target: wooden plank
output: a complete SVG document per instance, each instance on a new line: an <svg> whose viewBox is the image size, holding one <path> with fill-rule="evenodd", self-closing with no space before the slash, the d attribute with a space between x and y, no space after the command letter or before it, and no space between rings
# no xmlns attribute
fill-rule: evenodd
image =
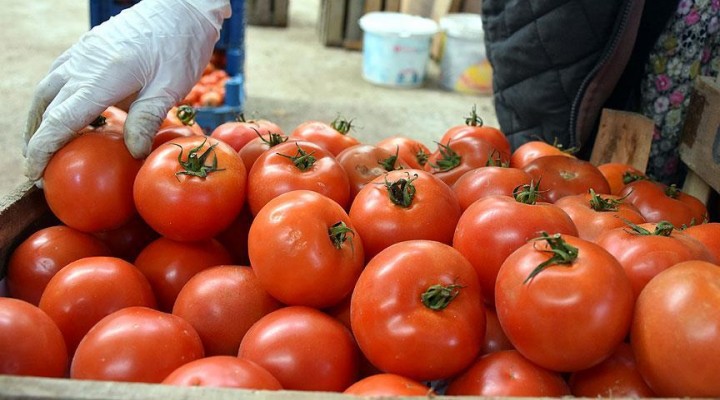
<svg viewBox="0 0 720 400"><path fill-rule="evenodd" d="M284 27L288 26L289 16L289 0L273 0L273 26Z"/></svg>
<svg viewBox="0 0 720 400"><path fill-rule="evenodd" d="M322 0L320 8L320 13L317 26L318 34L322 43L327 46L342 46L344 41L345 23L346 0Z"/></svg>
<svg viewBox="0 0 720 400"><path fill-rule="evenodd" d="M687 194L691 195L695 197L702 202L707 206L711 195L712 189L699 175L690 170L686 176L683 184L682 191Z"/></svg>
<svg viewBox="0 0 720 400"><path fill-rule="evenodd" d="M272 26L283 27L287 26L288 16L289 0L246 0L246 6L245 11L248 25L259 26Z"/></svg>
<svg viewBox="0 0 720 400"><path fill-rule="evenodd" d="M362 47L362 39L363 33L358 23L364 12L365 8L365 0L352 0L348 1L345 24L345 35L343 44L345 48L353 50L360 50Z"/></svg>
<svg viewBox="0 0 720 400"><path fill-rule="evenodd" d="M393 12L400 12L401 0L385 0L384 3L384 11Z"/></svg>
<svg viewBox="0 0 720 400"><path fill-rule="evenodd" d="M611 162L618 162L628 164L645 173L649 157L654 128L654 124L652 120L640 114L603 108L598 132L590 159L591 163L595 165Z"/></svg>
<svg viewBox="0 0 720 400"><path fill-rule="evenodd" d="M481 14L482 6L482 0L463 0L461 10L461 12L468 13L474 13Z"/></svg>
<svg viewBox="0 0 720 400"><path fill-rule="evenodd" d="M365 13L378 11L382 11L383 9L383 1L381 0L365 0L364 11Z"/></svg>
<svg viewBox="0 0 720 400"><path fill-rule="evenodd" d="M402 0L398 2L398 10L403 13L421 16L429 18L432 13L434 2L434 0Z"/></svg>

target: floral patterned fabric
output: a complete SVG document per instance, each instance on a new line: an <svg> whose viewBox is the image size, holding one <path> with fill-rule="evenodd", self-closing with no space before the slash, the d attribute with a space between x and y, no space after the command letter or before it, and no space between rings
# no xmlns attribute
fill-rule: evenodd
<svg viewBox="0 0 720 400"><path fill-rule="evenodd" d="M642 112L654 120L655 129L647 172L650 177L668 184L680 182L685 172L679 159L678 151L679 139L696 76L717 76L720 68L720 0L681 0L675 13L670 19L666 28L659 38L650 54L646 68L646 76L641 84Z"/></svg>

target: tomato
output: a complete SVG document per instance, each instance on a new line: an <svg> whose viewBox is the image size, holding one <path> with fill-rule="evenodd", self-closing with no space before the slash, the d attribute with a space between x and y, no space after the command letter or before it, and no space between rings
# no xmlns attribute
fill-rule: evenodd
<svg viewBox="0 0 720 400"><path fill-rule="evenodd" d="M483 139L471 136L464 136L458 139L455 139L445 144L439 143L437 149L430 154L428 161L424 168L427 171L432 173L443 181L451 187L463 174L473 169L486 166L495 163L500 164L507 163L509 159L509 153L505 153L497 149L489 142Z"/></svg>
<svg viewBox="0 0 720 400"><path fill-rule="evenodd" d="M515 349L503 330L502 326L501 326L494 307L485 306L486 322L486 332L481 354L487 354L493 352L505 350L510 350Z"/></svg>
<svg viewBox="0 0 720 400"><path fill-rule="evenodd" d="M349 216L363 242L366 261L389 245L402 241L416 239L428 239L450 244L461 210L455 193L440 179L425 171L409 169L392 171L368 183L358 193L349 210Z"/></svg>
<svg viewBox="0 0 720 400"><path fill-rule="evenodd" d="M268 313L281 307L280 303L266 292L259 284L252 270L248 267L225 265L214 267L198 272L182 287L173 306L172 313L188 321L196 330L202 339L206 355L237 355L239 345L243 337L252 324Z"/></svg>
<svg viewBox="0 0 720 400"><path fill-rule="evenodd" d="M172 309L178 294L187 281L200 271L215 266L231 264L231 257L228 251L215 239L196 242L178 242L164 237L160 237L142 249L135 261L136 267L146 276L155 294L160 310L170 312Z"/></svg>
<svg viewBox="0 0 720 400"><path fill-rule="evenodd" d="M504 260L514 251L525 244L529 240L536 237L543 231L573 235L577 235L577 229L571 218L561 209L553 204L536 201L538 194L536 189L532 184L519 189L517 197L499 196L490 196L474 202L463 212L456 225L451 245L470 261L479 277L484 299L487 304L493 304L495 300L495 284L498 272Z"/></svg>
<svg viewBox="0 0 720 400"><path fill-rule="evenodd" d="M628 221L635 224L642 224L646 221L637 208L617 195L606 194L602 195L590 190L589 193L565 196L555 201L555 205L565 211L573 221L578 229L578 236L584 240L595 241L602 232L618 227L624 227Z"/></svg>
<svg viewBox="0 0 720 400"><path fill-rule="evenodd" d="M153 142L151 146L151 151L153 151L159 147L163 144L176 139L184 137L192 137L194 136L199 137L202 135L198 135L196 131L189 126L183 125L178 126L171 126L160 129L153 138Z"/></svg>
<svg viewBox="0 0 720 400"><path fill-rule="evenodd" d="M113 257L87 257L72 262L56 273L48 283L39 303L39 307L51 317L63 333L69 354L73 354L78 344L88 331L101 319L107 315L122 308L134 306L156 307L156 301L151 286L143 274L129 262Z"/></svg>
<svg viewBox="0 0 720 400"><path fill-rule="evenodd" d="M70 368L70 378L75 379L155 383L159 383L180 366L204 356L202 343L196 331L188 322L177 316L146 307L128 307L119 310L105 317L92 327L80 343L72 360Z"/></svg>
<svg viewBox="0 0 720 400"><path fill-rule="evenodd" d="M271 295L287 305L301 305L319 308L327 307L337 304L350 294L364 266L363 238L358 234L345 210L332 199L310 190L295 190L280 195L266 204L255 217L248 233L248 252L251 264L261 286Z"/></svg>
<svg viewBox="0 0 720 400"><path fill-rule="evenodd" d="M484 355L480 358L461 374L450 381L446 394L452 396L514 397L561 397L571 395L567 384L559 373L539 366L530 361L516 350L504 350Z"/></svg>
<svg viewBox="0 0 720 400"><path fill-rule="evenodd" d="M384 173L398 169L408 169L409 167L403 164L402 160L398 158L398 152L391 153L382 148L368 144L359 144L347 148L340 152L336 157L337 161L342 165L348 176L350 184L350 201L352 201L363 186Z"/></svg>
<svg viewBox="0 0 720 400"><path fill-rule="evenodd" d="M250 171L253 165L259 156L267 150L281 143L288 141L288 136L283 134L269 133L271 134L262 135L251 140L241 148L238 152L244 163L248 172Z"/></svg>
<svg viewBox="0 0 720 400"><path fill-rule="evenodd" d="M495 296L497 314L502 327L515 348L529 360L550 370L568 372L589 368L601 362L611 354L627 335L632 317L634 300L631 284L618 261L609 253L597 244L569 235L544 235L522 246L506 259L498 272Z"/></svg>
<svg viewBox="0 0 720 400"><path fill-rule="evenodd" d="M130 262L133 262L141 250L151 242L159 237L159 234L152 229L141 217L137 216L125 224L116 229L98 232L92 235L99 239L109 247L112 255Z"/></svg>
<svg viewBox="0 0 720 400"><path fill-rule="evenodd" d="M0 355L0 375L10 375L33 376L61 378L65 376L68 365L68 354L62 333L52 319L43 311L35 305L19 299L0 297Z"/></svg>
<svg viewBox="0 0 720 400"><path fill-rule="evenodd" d="M620 196L626 197L627 201L636 207L648 222L659 222L665 220L677 227L696 225L707 221L708 215L706 206L698 199L677 189L673 184L669 186L662 183L648 180L638 180L630 183L620 192Z"/></svg>
<svg viewBox="0 0 720 400"><path fill-rule="evenodd" d="M720 262L720 222L709 222L702 224L689 226L682 231L687 235L690 236L704 244L707 249L714 257L716 263Z"/></svg>
<svg viewBox="0 0 720 400"><path fill-rule="evenodd" d="M632 348L629 343L623 342L618 347L613 354L602 362L588 369L574 372L570 376L568 382L573 396L591 398L607 397L648 398L656 397L638 371Z"/></svg>
<svg viewBox="0 0 720 400"><path fill-rule="evenodd" d="M646 175L641 171L634 167L628 164L617 162L609 162L597 166L610 185L611 190L610 194L618 195L627 184L636 180L643 179L647 179Z"/></svg>
<svg viewBox="0 0 720 400"><path fill-rule="evenodd" d="M606 231L597 238L596 243L603 247L618 260L631 282L636 297L649 281L660 272L681 261L693 260L716 261L712 255L703 244L681 231L664 222L660 223L647 223L616 228Z"/></svg>
<svg viewBox="0 0 720 400"><path fill-rule="evenodd" d="M575 157L572 153L572 149L564 150L557 144L550 144L546 142L537 140L533 140L524 143L519 146L512 152L510 160L510 166L516 168L523 168L532 161L538 158L546 156L553 156L557 155L566 157L575 158Z"/></svg>
<svg viewBox="0 0 720 400"><path fill-rule="evenodd" d="M456 182L452 185L452 189L456 194L463 210L467 209L472 202L481 198L496 195L500 195L513 196L514 189L528 184L532 181L532 177L522 169L499 166L485 166L470 170L460 176Z"/></svg>
<svg viewBox="0 0 720 400"><path fill-rule="evenodd" d="M470 136L485 140L501 153L509 156L511 152L511 146L509 140L501 130L497 128L483 125L483 121L477 114L475 105L474 105L470 116L465 119L465 124L454 126L447 130L441 138L439 143L443 144L447 144L463 137Z"/></svg>
<svg viewBox="0 0 720 400"><path fill-rule="evenodd" d="M424 396L431 397L435 394L432 389L420 382L396 374L384 373L380 373L363 378L354 383L343 392L345 395L366 396L376 397L379 396L385 397L398 396Z"/></svg>
<svg viewBox="0 0 720 400"><path fill-rule="evenodd" d="M390 136L382 139L376 143L377 147L383 148L393 154L397 152L400 159L407 164L409 168L416 169L423 169L431 151L425 144L418 140L405 136L395 135L397 136Z"/></svg>
<svg viewBox="0 0 720 400"><path fill-rule="evenodd" d="M161 124L158 130L170 127L186 126L191 128L196 135L205 135L204 130L195 122L196 110L194 107L186 105L179 105L171 108L168 112L166 117Z"/></svg>
<svg viewBox="0 0 720 400"><path fill-rule="evenodd" d="M247 143L261 135L268 135L272 133L281 135L285 135L283 131L277 124L264 119L252 120L246 120L243 114L240 114L235 121L228 121L217 126L210 135L210 137L220 140L228 144L236 151L240 151Z"/></svg>
<svg viewBox="0 0 720 400"><path fill-rule="evenodd" d="M543 194L543 198L552 203L565 196L587 193L591 189L600 194L610 194L610 185L601 172L590 162L572 157L558 156L547 156L531 161L523 169L532 176L534 181L538 183Z"/></svg>
<svg viewBox="0 0 720 400"><path fill-rule="evenodd" d="M260 390L281 390L282 386L274 376L264 368L249 360L231 356L218 355L198 359L182 365L167 376L161 383L176 386L191 386L237 388Z"/></svg>
<svg viewBox="0 0 720 400"><path fill-rule="evenodd" d="M250 211L247 203L236 219L232 222L230 226L218 234L215 238L231 253L233 264L246 266L250 265L247 249L248 245L247 240L249 230L253 217Z"/></svg>
<svg viewBox="0 0 720 400"><path fill-rule="evenodd" d="M115 106L110 106L98 116L98 118L92 122L89 126L81 130L79 134L84 134L88 132L99 132L106 131L123 133L124 124L127 118L127 112Z"/></svg>
<svg viewBox="0 0 720 400"><path fill-rule="evenodd" d="M702 397L717 398L720 394L720 381L718 377L717 361L720 357L720 269L717 265L702 261L685 261L677 264L660 273L648 283L638 298L630 338L638 369L643 378L658 396L671 397Z"/></svg>
<svg viewBox="0 0 720 400"><path fill-rule="evenodd" d="M69 263L84 257L97 256L110 256L110 250L105 244L91 235L63 225L57 225L40 229L36 231L18 245L11 254L7 266L6 282L10 297L24 300L34 305L38 305L41 295L52 276Z"/></svg>
<svg viewBox="0 0 720 400"><path fill-rule="evenodd" d="M407 240L392 245L383 250L368 262L360 277L352 294L350 311L352 331L360 348L369 361L383 371L422 381L444 379L455 375L470 365L480 352L485 334L485 315L477 276L469 262L451 246L432 240Z"/></svg>
<svg viewBox="0 0 720 400"><path fill-rule="evenodd" d="M292 390L334 391L342 392L356 380L357 372L357 350L350 331L340 322L317 309L301 306L288 306L269 313L252 326L242 341L239 349L238 356L255 362L266 369L278 379L284 389Z"/></svg>
<svg viewBox="0 0 720 400"><path fill-rule="evenodd" d="M127 149L122 135L118 133L87 133L77 137L62 148L51 158L44 173L44 193L48 206L55 216L66 225L84 232L95 232L117 228L135 216L136 210L132 195L133 182L142 164L142 160L136 160Z"/></svg>
<svg viewBox="0 0 720 400"><path fill-rule="evenodd" d="M318 121L306 121L301 123L295 127L289 136L291 140L305 141L313 143L322 147L334 156L338 154L346 148L361 143L358 139L349 135L352 125L352 121L343 119L338 117L333 122L329 123Z"/></svg>
<svg viewBox="0 0 720 400"><path fill-rule="evenodd" d="M349 205L350 193L350 183L344 169L332 154L318 145L307 141L285 142L277 145L258 157L248 175L248 201L252 214L256 215L265 204L279 195L294 190L303 189L317 192L331 198L344 208Z"/></svg>
<svg viewBox="0 0 720 400"><path fill-rule="evenodd" d="M190 137L176 139L161 146L149 155L137 175L134 185L133 193L138 212L153 229L165 237L180 241L198 241L210 239L229 226L242 210L245 202L247 173L241 158L231 147L215 139L202 137Z"/></svg>

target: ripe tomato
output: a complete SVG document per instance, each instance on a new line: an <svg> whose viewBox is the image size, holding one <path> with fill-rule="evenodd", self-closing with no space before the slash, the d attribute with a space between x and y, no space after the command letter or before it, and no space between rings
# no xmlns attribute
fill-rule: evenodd
<svg viewBox="0 0 720 400"><path fill-rule="evenodd" d="M295 190L280 195L266 204L255 217L248 233L248 252L251 264L261 286L271 295L287 305L301 305L319 308L327 307L337 304L350 294L364 266L363 238L358 234L345 210L332 199L310 190Z"/></svg>
<svg viewBox="0 0 720 400"><path fill-rule="evenodd" d="M280 303L266 292L260 285L252 270L248 267L228 265L214 267L198 272L182 287L173 306L172 313L183 318L195 327L203 342L206 356L229 355L236 356L241 341L250 326L266 314L281 307Z"/></svg>
<svg viewBox="0 0 720 400"><path fill-rule="evenodd" d="M714 257L716 263L720 262L720 222L709 222L702 224L689 226L683 230L684 233L694 238L704 244L707 249Z"/></svg>
<svg viewBox="0 0 720 400"><path fill-rule="evenodd" d="M482 349L481 354L486 354L498 351L515 349L503 330L502 326L501 326L494 307L485 305L486 323L486 333Z"/></svg>
<svg viewBox="0 0 720 400"><path fill-rule="evenodd" d="M340 152L336 157L337 160L343 167L348 176L350 184L350 201L352 201L360 190L369 182L387 172L399 169L408 169L409 167L403 164L403 160L399 159L398 152L391 153L382 148L368 144L359 144L347 148Z"/></svg>
<svg viewBox="0 0 720 400"><path fill-rule="evenodd" d="M572 153L572 149L567 150L563 149L558 144L550 144L546 142L533 140L522 144L519 146L512 152L510 160L510 166L516 168L523 168L532 161L538 158L546 156L553 156L558 155L566 157L575 158L575 157Z"/></svg>
<svg viewBox="0 0 720 400"><path fill-rule="evenodd" d="M260 135L263 136L273 133L285 136L283 130L276 124L268 120L263 119L253 120L246 120L243 114L240 114L235 121L228 121L217 126L210 135L210 137L220 140L228 144L234 149L239 152L246 144Z"/></svg>
<svg viewBox="0 0 720 400"><path fill-rule="evenodd" d="M169 313L172 309L178 294L187 281L199 272L208 268L215 266L231 264L231 257L228 251L215 239L196 242L178 242L164 237L160 237L142 249L135 261L135 265L148 279L158 302L158 308Z"/></svg>
<svg viewBox="0 0 720 400"><path fill-rule="evenodd" d="M400 159L407 164L409 168L416 169L423 169L431 152L427 146L419 140L404 136L397 135L384 138L377 142L376 146L384 149L394 154L397 152Z"/></svg>
<svg viewBox="0 0 720 400"><path fill-rule="evenodd" d="M239 150L239 154L242 158L248 172L250 171L253 165L259 156L267 150L275 146L288 140L288 136L283 134L269 133L271 134L262 135L251 140Z"/></svg>
<svg viewBox="0 0 720 400"><path fill-rule="evenodd" d="M461 374L450 381L446 394L452 396L514 397L561 397L570 395L570 389L560 373L538 366L529 360L516 350L505 350L486 354L480 358Z"/></svg>
<svg viewBox="0 0 720 400"><path fill-rule="evenodd" d="M496 163L501 165L508 162L509 158L509 153L505 153L496 149L489 141L472 136L464 136L458 139L455 139L445 144L439 143L437 149L430 154L428 161L424 168L427 171L432 173L445 182L448 186L452 186L462 175L471 170L477 168L482 167Z"/></svg>
<svg viewBox="0 0 720 400"><path fill-rule="evenodd" d="M668 186L662 183L648 180L638 180L630 183L620 192L620 196L626 197L628 202L636 207L648 222L659 222L665 220L677 227L696 225L707 221L708 216L706 207L700 200L679 190L673 185Z"/></svg>
<svg viewBox="0 0 720 400"><path fill-rule="evenodd" d="M357 350L350 331L340 322L317 309L301 306L288 306L269 313L252 326L244 338L239 348L238 357L251 360L268 370L281 384L283 388L288 390L343 391L357 379Z"/></svg>
<svg viewBox="0 0 720 400"><path fill-rule="evenodd" d="M198 241L212 238L230 225L240 212L245 202L245 189L247 174L242 160L237 153L227 145L215 139L202 137L190 137L176 139L163 145L149 155L137 175L134 185L133 193L138 212L151 227L162 235L178 241Z"/></svg>
<svg viewBox="0 0 720 400"><path fill-rule="evenodd" d="M204 137L205 136L198 135L196 131L189 126L182 125L180 126L171 126L160 129L153 138L153 142L151 146L151 151L153 151L159 147L163 144L172 140L184 137L194 137L192 136Z"/></svg>
<svg viewBox="0 0 720 400"><path fill-rule="evenodd" d="M325 149L334 156L338 154L346 148L361 143L358 139L349 135L352 125L352 121L337 117L333 122L329 123L318 121L306 121L301 123L295 127L289 136L291 140L304 141L311 142Z"/></svg>
<svg viewBox="0 0 720 400"><path fill-rule="evenodd" d="M157 307L155 297L148 281L140 271L128 262L114 257L87 257L72 262L56 273L48 283L39 303L39 307L53 319L63 334L69 354L73 354L78 344L88 331L102 318L122 308L133 306Z"/></svg>
<svg viewBox="0 0 720 400"><path fill-rule="evenodd" d="M409 169L392 171L368 183L358 193L350 208L349 216L363 242L366 260L368 260L380 251L392 244L402 241L414 239L436 240L443 243L450 244L461 210L455 193L440 179L425 171Z"/></svg>
<svg viewBox="0 0 720 400"><path fill-rule="evenodd" d="M203 129L195 122L196 110L194 107L187 105L179 105L171 108L168 112L166 117L161 124L158 130L161 130L170 127L186 126L191 128L196 135L205 135Z"/></svg>
<svg viewBox="0 0 720 400"><path fill-rule="evenodd" d="M385 373L379 373L359 380L346 389L343 393L349 395L372 397L415 396L424 396L431 397L435 394L431 388L418 381L410 379L406 377L395 374Z"/></svg>
<svg viewBox="0 0 720 400"><path fill-rule="evenodd" d="M68 355L65 343L61 331L50 317L38 307L23 300L0 297L0 355L0 375L10 375L33 376L60 378L65 376L68 364Z"/></svg>
<svg viewBox="0 0 720 400"><path fill-rule="evenodd" d="M44 173L44 194L49 207L55 216L66 225L84 232L95 232L117 228L130 220L136 213L132 192L133 183L142 164L141 160L135 160L126 147L121 133L88 133L77 137L62 148L51 158Z"/></svg>
<svg viewBox="0 0 720 400"><path fill-rule="evenodd" d="M717 361L720 357L720 269L717 265L702 261L685 261L677 264L660 273L648 283L638 298L631 333L631 343L639 372L650 387L659 397L720 397L720 381L718 377Z"/></svg>
<svg viewBox="0 0 720 400"><path fill-rule="evenodd" d="M277 379L268 371L254 362L234 356L218 355L198 359L182 365L167 376L161 383L166 385L236 388L260 390L281 390L282 387Z"/></svg>
<svg viewBox="0 0 720 400"><path fill-rule="evenodd" d="M441 138L440 143L447 144L463 137L470 136L482 139L488 142L501 153L509 156L511 152L511 146L509 141L505 135L500 129L488 126L484 126L482 120L477 114L475 105L474 105L470 116L465 119L465 124L454 126L447 130Z"/></svg>
<svg viewBox="0 0 720 400"><path fill-rule="evenodd" d="M247 203L236 219L232 222L230 226L218 234L215 238L231 253L233 264L246 266L250 265L247 249L248 245L247 240L249 230L253 217L248 207Z"/></svg>
<svg viewBox="0 0 720 400"><path fill-rule="evenodd" d="M517 198L505 196L491 196L476 201L465 210L456 224L452 244L473 265L480 280L484 299L487 304L493 304L495 300L495 284L498 272L504 260L514 251L525 244L529 240L536 237L543 231L573 235L577 235L577 229L571 218L561 209L553 204L535 201L538 195L534 185L528 185L517 192Z"/></svg>
<svg viewBox="0 0 720 400"><path fill-rule="evenodd" d="M281 143L264 153L255 161L248 177L248 201L252 214L256 215L265 204L279 195L294 190L303 189L317 192L331 198L344 208L349 205L350 191L349 180L345 171L333 155L319 145L305 141Z"/></svg>
<svg viewBox="0 0 720 400"><path fill-rule="evenodd" d="M588 368L599 363L609 356L627 335L632 317L634 301L631 285L618 261L609 253L597 244L569 235L544 235L537 240L527 243L511 254L502 265L498 273L495 294L496 310L502 327L515 348L532 362L554 371L570 372Z"/></svg>
<svg viewBox="0 0 720 400"><path fill-rule="evenodd" d="M501 195L512 196L515 189L531 183L532 177L522 169L499 166L484 166L468 171L459 177L457 181L452 185L452 189L456 194L463 210L467 209L472 202L481 198L496 195Z"/></svg>
<svg viewBox="0 0 720 400"><path fill-rule="evenodd" d="M597 167L587 161L572 157L558 156L545 156L532 161L522 168L539 184L544 199L552 203L565 196L587 193L591 189L600 194L610 194L610 185Z"/></svg>
<svg viewBox="0 0 720 400"><path fill-rule="evenodd" d="M615 162L611 162L598 165L598 168L610 185L611 190L610 194L618 195L627 184L636 180L643 179L647 179L646 175L641 171L628 164Z"/></svg>
<svg viewBox="0 0 720 400"><path fill-rule="evenodd" d="M352 331L360 348L369 361L383 371L421 381L443 379L453 376L469 366L479 353L485 336L485 315L477 276L468 261L458 252L448 245L432 240L407 240L387 247L368 262L360 277L352 294L350 311Z"/></svg>
<svg viewBox="0 0 720 400"><path fill-rule="evenodd" d="M94 325L79 344L71 363L70 374L71 379L83 379L113 381L159 383L180 366L204 356L202 343L196 331L188 322L177 316L146 307L127 307L110 314Z"/></svg>
<svg viewBox="0 0 720 400"><path fill-rule="evenodd" d="M133 262L141 250L151 242L159 237L159 234L152 229L138 214L127 223L116 229L99 232L92 234L110 248L111 255L128 261Z"/></svg>
<svg viewBox="0 0 720 400"><path fill-rule="evenodd" d="M589 193L565 196L556 201L555 205L564 210L573 221L578 229L578 236L583 239L594 242L602 232L618 227L624 227L628 221L634 224L641 224L647 222L636 207L626 202L620 196L607 194L601 195L590 189Z"/></svg>
<svg viewBox="0 0 720 400"><path fill-rule="evenodd" d="M123 133L124 124L127 118L127 112L115 106L111 106L101 113L102 114L88 126L80 131L80 134L84 134L88 132L100 132L104 131L117 132Z"/></svg>
<svg viewBox="0 0 720 400"><path fill-rule="evenodd" d="M681 261L700 260L715 262L714 258L703 244L681 231L664 222L660 223L647 223L616 228L606 231L597 238L596 243L612 254L619 261L630 281L636 297L649 281L660 272Z"/></svg>
<svg viewBox="0 0 720 400"><path fill-rule="evenodd" d="M36 231L20 243L11 254L7 266L6 282L10 297L24 300L34 305L38 305L41 295L52 276L70 262L86 257L95 256L110 256L110 251L104 243L91 235L63 225L58 225L40 229Z"/></svg>
<svg viewBox="0 0 720 400"><path fill-rule="evenodd" d="M570 376L568 382L573 396L591 398L625 397L630 398L651 398L656 396L643 379L637 368L632 348L628 342L622 342L612 355L600 363L588 369L574 372Z"/></svg>

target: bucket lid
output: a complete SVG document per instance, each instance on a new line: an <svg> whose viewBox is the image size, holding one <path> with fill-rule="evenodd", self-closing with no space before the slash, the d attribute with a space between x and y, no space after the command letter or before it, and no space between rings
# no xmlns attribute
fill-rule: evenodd
<svg viewBox="0 0 720 400"><path fill-rule="evenodd" d="M380 11L378 12L371 12L364 15L360 18L358 22L362 30L378 34L391 34L403 36L424 35L432 35L438 32L438 25L434 20L418 16L396 12L386 12Z"/></svg>
<svg viewBox="0 0 720 400"><path fill-rule="evenodd" d="M469 13L450 13L440 19L440 27L448 36L465 38L470 39L482 39L484 34L481 16L479 14Z"/></svg>

